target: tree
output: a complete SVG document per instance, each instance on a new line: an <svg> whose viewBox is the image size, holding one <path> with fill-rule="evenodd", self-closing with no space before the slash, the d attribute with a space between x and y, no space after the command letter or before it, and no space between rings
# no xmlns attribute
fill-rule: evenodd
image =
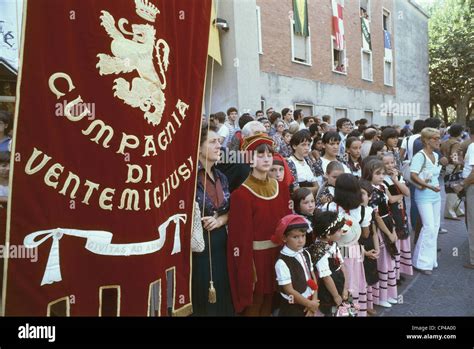
<svg viewBox="0 0 474 349"><path fill-rule="evenodd" d="M473 0L445 0L440 1L429 8L430 15L429 32L430 41L429 45L430 61L430 94L431 104L440 106L447 123L448 111L449 106L456 110L457 122L465 124L472 113L474 100L474 34L472 17L473 7Z"/></svg>

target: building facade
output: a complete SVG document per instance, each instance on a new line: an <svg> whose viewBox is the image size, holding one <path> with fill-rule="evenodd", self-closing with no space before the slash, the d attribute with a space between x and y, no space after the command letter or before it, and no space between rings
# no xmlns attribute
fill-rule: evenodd
<svg viewBox="0 0 474 349"><path fill-rule="evenodd" d="M306 0L308 36L300 35L295 26L295 16L302 16L295 12L293 0L217 0L217 15L228 22L230 31L220 33L220 40L223 65L209 63L206 90L206 112L215 112L236 105L241 113L271 107L277 110L287 107L303 109L306 115L330 115L335 119L345 117L355 120L366 117L370 122L382 125L391 124L401 124L406 119L429 117L428 34L428 17L414 1L406 0Z"/></svg>

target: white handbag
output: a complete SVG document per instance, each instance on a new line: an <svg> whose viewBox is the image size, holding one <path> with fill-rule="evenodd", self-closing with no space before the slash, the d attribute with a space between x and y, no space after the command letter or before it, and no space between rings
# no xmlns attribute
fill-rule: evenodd
<svg viewBox="0 0 474 349"><path fill-rule="evenodd" d="M194 209L193 222L192 230L191 245L191 252L203 252L205 248L205 244L203 234L203 229L201 221L201 214L198 203L195 201Z"/></svg>
<svg viewBox="0 0 474 349"><path fill-rule="evenodd" d="M416 186L418 186L411 178L411 170L410 168L413 157L412 160L405 160L402 165L401 169L401 173L403 177L406 182ZM421 151L424 157L423 165L419 174L420 178L424 180L425 172L426 159L426 155Z"/></svg>

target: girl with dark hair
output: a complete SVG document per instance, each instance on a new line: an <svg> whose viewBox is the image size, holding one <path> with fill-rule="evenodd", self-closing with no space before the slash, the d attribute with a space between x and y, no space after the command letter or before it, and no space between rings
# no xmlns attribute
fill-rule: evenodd
<svg viewBox="0 0 474 349"><path fill-rule="evenodd" d="M283 140L278 151L284 158L287 158L291 156L293 152L291 147L290 144L292 136L292 135L289 130L284 130L282 134Z"/></svg>
<svg viewBox="0 0 474 349"><path fill-rule="evenodd" d="M337 161L341 162L341 160L338 156L339 152L339 148L341 140L339 133L330 131L324 134L322 139L324 150L324 152L320 158L320 165L323 173L325 173L327 165L332 161ZM350 171L344 164L344 169L346 173L350 173Z"/></svg>
<svg viewBox="0 0 474 349"><path fill-rule="evenodd" d="M333 212L319 212L315 214L313 223L314 229L313 233L315 241L307 250L310 254L318 274L318 297L320 301L319 311L326 316L334 316L338 307L343 301L348 299L348 287L347 276L342 255L337 243L341 238L344 229L348 229L344 216Z"/></svg>
<svg viewBox="0 0 474 349"><path fill-rule="evenodd" d="M227 227L230 193L226 176L216 168L215 163L220 159L220 138L215 128L204 125L201 131L196 196L196 200L202 215L202 223L204 230L204 239L205 247L203 252L192 252L193 267L192 272L192 295L193 311L195 316L232 316L234 312L232 302L227 265ZM216 292L217 300L214 304L208 301L209 288L211 281Z"/></svg>
<svg viewBox="0 0 474 349"><path fill-rule="evenodd" d="M396 244L399 253L396 254L395 259L397 280L403 280L400 274L413 275L410 237L409 235L408 220L405 208L405 198L410 196L409 188L407 187L403 178L397 170L393 153L390 152L383 154L382 158L385 168L385 174L384 183L388 190L390 211L395 224L395 230L398 237Z"/></svg>
<svg viewBox="0 0 474 349"><path fill-rule="evenodd" d="M309 158L309 152L312 139L308 130L302 130L295 133L291 139L290 144L294 154L288 158L288 164L295 179L295 181L291 189L295 190L300 187L306 187L310 189L314 195L316 194L319 188L319 184L313 168L313 164Z"/></svg>
<svg viewBox="0 0 474 349"><path fill-rule="evenodd" d="M373 142L371 147L370 149L369 156L375 156L379 157L381 154L386 152L387 150L387 148L384 142L382 141L376 141L374 142Z"/></svg>
<svg viewBox="0 0 474 349"><path fill-rule="evenodd" d="M334 200L335 190L335 185L337 177L343 173L344 173L344 168L340 162L336 161L332 161L326 168L325 181L318 192L316 199L316 206L318 210L327 210L327 206Z"/></svg>
<svg viewBox="0 0 474 349"><path fill-rule="evenodd" d="M361 149L362 143L360 139L355 137L349 137L346 141L346 158L344 162L351 172L351 174L357 177L357 178L361 178L362 174L362 168L361 166L362 162L361 153Z"/></svg>
<svg viewBox="0 0 474 349"><path fill-rule="evenodd" d="M285 125L285 129L289 129L289 127L292 121L294 120L293 115L293 110L289 108L283 108L281 112L282 117L282 121L283 121Z"/></svg>
<svg viewBox="0 0 474 349"><path fill-rule="evenodd" d="M372 184L368 180L361 179L359 182L361 189L363 205L367 209L371 211L371 220L369 228L369 236L365 239L362 235L358 242L364 247L364 269L367 286L367 315L376 315L377 313L373 306L373 286L377 284L379 280L377 266L377 261L380 249L378 237L373 222L373 210L369 205L373 190Z"/></svg>
<svg viewBox="0 0 474 349"><path fill-rule="evenodd" d="M388 151L393 153L396 166L397 169L401 169L401 163L400 154L398 146L398 141L399 134L398 132L395 128L389 127L385 129L384 129L382 133L382 138Z"/></svg>
<svg viewBox="0 0 474 349"><path fill-rule="evenodd" d="M305 247L310 246L313 242L313 237L312 230L313 232L312 222L315 209L315 201L314 196L311 191L307 188L299 188L292 194L292 199L295 213L296 213L304 217L308 223L308 227Z"/></svg>
<svg viewBox="0 0 474 349"><path fill-rule="evenodd" d="M228 246L228 267L233 301L236 312L246 316L271 316L272 300L277 289L274 265L280 250L278 245L272 242L271 238L275 231L279 220L286 215L291 213L289 191L288 187L284 181L279 182L268 175L273 163L273 140L261 134L245 138L242 150L254 153L252 172L242 185L231 194L231 205L229 213ZM268 219L270 214L273 219Z"/></svg>
<svg viewBox="0 0 474 349"><path fill-rule="evenodd" d="M394 231L394 224L390 212L388 204L388 191L383 182L385 174L384 162L374 159L367 162L363 169L363 178L371 182L373 187L372 197L369 204L374 210L375 221L377 228L377 234L379 238L380 254L377 262L377 266L379 274L379 283L373 286L374 290L374 304L390 308L394 304L398 303L397 299L397 289L395 265L395 256L398 251L395 245L397 239L397 235Z"/></svg>
<svg viewBox="0 0 474 349"><path fill-rule="evenodd" d="M289 188L293 184L294 180L293 176L286 161L281 154L277 153L273 153L273 163L269 175L270 178L273 178L280 182L284 182Z"/></svg>
<svg viewBox="0 0 474 349"><path fill-rule="evenodd" d="M360 131L357 129L354 130L347 135L347 138L352 137L354 137L360 139L362 135L361 131Z"/></svg>
<svg viewBox="0 0 474 349"><path fill-rule="evenodd" d="M357 178L351 174L342 174L336 179L335 188L334 204L344 209L348 213L347 211L359 209L362 202L362 195L360 189L359 182Z"/></svg>
<svg viewBox="0 0 474 349"><path fill-rule="evenodd" d="M322 139L319 135L313 138L313 142L311 146L311 153L310 155L313 161L318 161L316 160L320 158L322 151L323 153L323 146Z"/></svg>
<svg viewBox="0 0 474 349"><path fill-rule="evenodd" d="M357 178L350 174L341 174L336 181L334 202L328 208L332 211L345 214L351 217L353 229L358 225L360 228L362 238L368 238L370 233L370 227L372 219L372 208L363 206L362 191ZM367 286L363 262L364 254L363 247L359 244L358 239L340 246L342 249L348 277L348 283L353 297L354 303L360 304L360 309L359 316L367 316Z"/></svg>

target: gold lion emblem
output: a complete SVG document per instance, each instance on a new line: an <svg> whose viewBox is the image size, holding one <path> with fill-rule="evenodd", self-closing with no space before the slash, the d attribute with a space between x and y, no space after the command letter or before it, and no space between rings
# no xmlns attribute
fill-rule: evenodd
<svg viewBox="0 0 474 349"><path fill-rule="evenodd" d="M111 50L113 56L103 53L98 54L99 61L96 66L99 70L99 75L130 73L136 70L138 74L131 83L123 78L114 79L113 91L115 96L134 108L140 108L144 113L145 120L154 126L160 123L165 106L165 96L163 91L166 87L166 73L169 63L169 45L162 39L156 40L156 31L154 27L148 24L131 24L132 32L125 30L124 25L128 25L128 20L123 18L119 20L117 29L114 18L108 11L101 11L101 25L112 39ZM153 23L158 9L146 0L135 0L137 15ZM153 53L155 55L159 73L155 69Z"/></svg>

